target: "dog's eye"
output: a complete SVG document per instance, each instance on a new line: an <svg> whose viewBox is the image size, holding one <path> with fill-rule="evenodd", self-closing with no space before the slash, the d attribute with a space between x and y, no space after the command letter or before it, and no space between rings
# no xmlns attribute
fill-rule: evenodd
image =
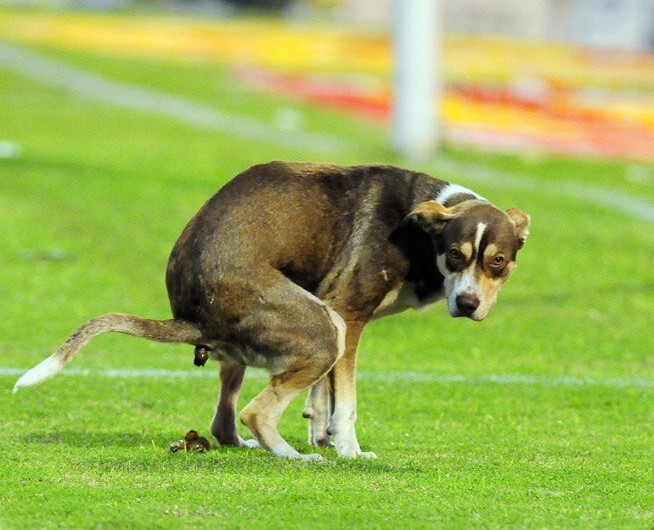
<svg viewBox="0 0 654 530"><path fill-rule="evenodd" d="M505 260L504 256L499 255L494 258L492 262L492 266L495 268L499 268L503 266L505 261Z"/></svg>
<svg viewBox="0 0 654 530"><path fill-rule="evenodd" d="M464 256L462 252L455 248L451 248L453 249L450 249L450 257L453 262L460 262L465 260Z"/></svg>

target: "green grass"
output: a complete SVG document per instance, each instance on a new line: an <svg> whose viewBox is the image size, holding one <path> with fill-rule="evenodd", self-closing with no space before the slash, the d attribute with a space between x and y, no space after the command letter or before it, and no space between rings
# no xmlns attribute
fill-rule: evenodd
<svg viewBox="0 0 654 530"><path fill-rule="evenodd" d="M318 465L277 460L262 451L221 449L202 455L169 453L166 447L192 427L207 435L218 389L215 367L207 367L199 379L137 379L65 374L37 388L10 395L15 376L0 375L0 425L4 438L0 472L0 528L175 528L436 527L459 528L653 528L654 340L651 330L654 240L652 224L610 209L551 194L475 184L475 189L504 208L516 203L533 217L531 236L489 320L480 324L449 318L443 305L371 323L361 345L358 432L362 447L380 455L375 461L346 461L323 449L330 464ZM273 147L221 134L198 131L173 121L95 103L0 69L0 139L19 142L24 152L17 160L0 159L0 367L28 368L52 352L75 327L92 316L116 310L165 319L169 314L163 276L169 250L188 219L219 186L248 165L272 159L310 159L346 163L399 162L386 152L384 132L339 114L298 106L310 131L341 135L350 147L347 152L329 155ZM215 107L267 121L290 102L244 91L216 66L119 59L42 49L42 53L113 79L188 97ZM514 175L529 174L549 185L569 181L614 188L654 203L653 167L637 167L640 180L631 179L633 165L582 160L496 156L449 148L441 156L493 168ZM191 348L155 344L119 336L102 336L84 350L72 367L85 369L138 368L193 369ZM281 431L301 451L308 452L301 400L295 401L282 420ZM461 381L438 382L383 379L387 370L464 377ZM264 383L260 373L246 379L240 403L252 398ZM534 376L533 382L492 383L483 377L495 374ZM568 375L600 382L586 385L556 384ZM46 259L51 250L63 251L64 260ZM466 185L466 174L446 176Z"/></svg>

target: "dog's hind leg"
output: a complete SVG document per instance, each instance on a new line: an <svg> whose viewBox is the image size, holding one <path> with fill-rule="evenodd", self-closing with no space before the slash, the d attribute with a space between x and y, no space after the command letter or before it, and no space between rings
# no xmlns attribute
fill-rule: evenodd
<svg viewBox="0 0 654 530"><path fill-rule="evenodd" d="M272 376L268 385L241 413L241 420L250 430L262 446L268 450L276 456L290 458L321 460L321 456L317 454L301 454L283 439L277 430L277 426L282 414L291 401L309 386L313 384L329 370L337 357L337 352L321 355L319 360L314 357L299 360L292 365L283 373Z"/></svg>
<svg viewBox="0 0 654 530"><path fill-rule="evenodd" d="M242 410L240 418L262 447L278 456L292 458L319 458L318 455L303 456L283 439L277 429L278 422L289 403L303 391L316 383L329 371L344 352L346 329L344 320L321 300L290 280L279 271L264 264L250 274L256 281L244 279L240 270L223 272L216 280L215 290L231 295L217 298L205 327L213 329L228 346L224 355L232 358L234 364L245 364L267 369L271 375L270 382L262 392ZM226 433L231 430L219 416L215 432ZM233 396L226 390L224 401L226 410L233 410ZM231 380L232 394L240 379Z"/></svg>
<svg viewBox="0 0 654 530"><path fill-rule="evenodd" d="M346 327L342 318L325 303L285 279L277 285L283 289L264 293L266 302L251 318L254 327L249 329L250 347L267 351L268 367L272 375L268 385L241 413L241 420L249 429L262 446L277 456L290 458L321 459L319 455L302 455L282 438L277 429L278 422L289 403L304 390L320 381L344 352Z"/></svg>
<svg viewBox="0 0 654 530"><path fill-rule="evenodd" d="M244 440L238 434L236 424L236 410L239 394L246 368L244 365L222 362L220 372L221 390L216 412L211 424L211 432L220 444L224 446L247 447L254 448L260 445L254 440Z"/></svg>
<svg viewBox="0 0 654 530"><path fill-rule="evenodd" d="M314 447L332 447L335 445L331 441L328 432L328 428L333 408L333 391L331 393L329 381L331 372L312 386L302 415L309 420L309 427L308 444Z"/></svg>

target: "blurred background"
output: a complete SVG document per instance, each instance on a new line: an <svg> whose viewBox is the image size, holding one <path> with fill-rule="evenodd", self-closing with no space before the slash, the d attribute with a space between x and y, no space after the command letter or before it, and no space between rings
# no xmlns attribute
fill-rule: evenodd
<svg viewBox="0 0 654 530"><path fill-rule="evenodd" d="M616 47L640 50L650 49L654 43L653 4L652 0L500 0L493 2L481 0L438 1L442 4L442 14L446 28L454 33L470 33L495 34L549 41L565 41L603 47ZM262 15L267 11L290 17L320 17L335 21L384 28L390 23L393 0L17 0L3 3L9 5L78 8L107 11L121 9L129 6L146 9L167 9L187 12L204 13L209 16L236 15L239 9L258 9Z"/></svg>
<svg viewBox="0 0 654 530"><path fill-rule="evenodd" d="M438 43L432 55L436 76L433 88L433 107L425 111L434 120L433 140L497 151L564 154L649 161L654 159L654 0L440 0L432 30ZM231 79L244 87L342 111L383 128L391 127L397 82L396 54L398 37L392 0L27 0L1 2L0 37L35 44L126 54L208 61L229 65ZM90 17L67 18L62 14L73 11L141 15L183 16L174 23L169 19L133 19L129 24ZM300 127L300 118L289 109L277 116L285 128ZM395 3L396 11L406 9L413 1Z"/></svg>

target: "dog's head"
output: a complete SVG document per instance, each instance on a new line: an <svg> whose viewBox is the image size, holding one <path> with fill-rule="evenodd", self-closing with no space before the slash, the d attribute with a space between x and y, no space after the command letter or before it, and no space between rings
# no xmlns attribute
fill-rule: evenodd
<svg viewBox="0 0 654 530"><path fill-rule="evenodd" d="M500 287L509 277L515 268L517 251L525 244L530 221L530 217L515 207L503 212L486 201L475 198L447 207L433 200L420 203L407 217L432 237L436 253L436 264L444 279L444 289L450 315L454 317L467 317L479 322L487 317L496 299Z"/></svg>

